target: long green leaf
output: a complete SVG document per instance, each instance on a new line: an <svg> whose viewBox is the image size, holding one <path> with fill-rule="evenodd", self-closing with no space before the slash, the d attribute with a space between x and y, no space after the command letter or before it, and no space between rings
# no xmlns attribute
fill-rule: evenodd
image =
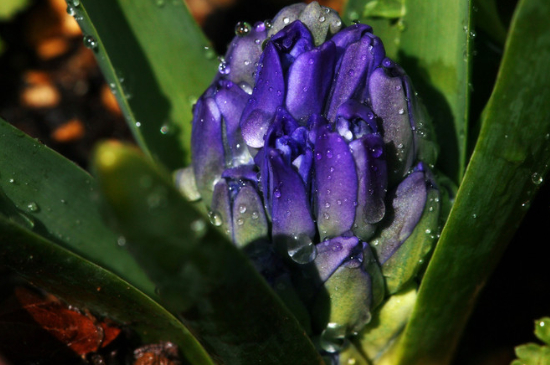
<svg viewBox="0 0 550 365"><path fill-rule="evenodd" d="M516 10L495 88L482 116L482 127L478 141L449 218L422 282L413 314L391 363L400 365L423 364L445 364L449 362L478 295L524 216L535 193L549 170L550 161L550 74L547 69L550 62L550 35L547 24L550 14L550 3L545 0L521 0ZM526 242L527 250L532 242Z"/></svg>
<svg viewBox="0 0 550 365"><path fill-rule="evenodd" d="M192 364L213 365L212 361L206 352L184 325L157 303L131 285L115 275L48 240L22 227L0 214L0 241L2 245L0 252L0 262L18 273L40 287L45 289L77 307L89 309L100 315L109 317L122 325L129 326L135 330L144 342L170 341L178 345L186 357Z"/></svg>
<svg viewBox="0 0 550 365"><path fill-rule="evenodd" d="M225 364L323 364L322 360L298 322L259 275L245 255L226 239L183 199L168 175L142 156L134 149L116 144L103 144L97 151L95 161L98 180L106 202L110 207L114 222L126 238L128 247L155 282L162 302L182 318L183 322L195 333L214 358Z"/></svg>
<svg viewBox="0 0 550 365"><path fill-rule="evenodd" d="M4 202L0 201L0 209L7 204L13 204L12 215L19 216L18 221L36 233L109 270L128 281L147 294L154 297L154 286L130 254L124 249L116 245L119 237L105 225L98 206L95 180L86 172L67 159L0 119L0 196L5 196ZM0 252L4 249L0 242Z"/></svg>
<svg viewBox="0 0 550 365"><path fill-rule="evenodd" d="M84 43L94 51L100 66L117 99L138 143L145 152L172 169L183 167L189 163L189 152L192 105L212 80L217 66L215 54L210 48L209 43L189 13L183 0L148 0L144 1L104 0L67 0L69 12L75 16L84 33Z"/></svg>
<svg viewBox="0 0 550 365"><path fill-rule="evenodd" d="M458 184L466 167L466 143L470 88L471 41L474 35L470 24L471 0L450 1L430 0L348 0L344 14L344 21L360 20L372 26L375 34L381 38L385 45L388 56L400 63L411 78L414 85L432 117L441 150L438 167Z"/></svg>

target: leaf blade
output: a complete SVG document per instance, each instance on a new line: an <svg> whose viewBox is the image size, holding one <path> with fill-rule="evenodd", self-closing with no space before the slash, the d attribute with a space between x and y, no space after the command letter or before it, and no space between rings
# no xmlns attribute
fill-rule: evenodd
<svg viewBox="0 0 550 365"><path fill-rule="evenodd" d="M117 246L118 237L105 223L101 215L97 200L93 194L97 194L95 180L86 172L70 161L0 119L0 197L5 196L3 205L13 204L12 214L22 216L20 220L36 233L121 276L146 293L154 297L154 286L132 256L125 250Z"/></svg>
<svg viewBox="0 0 550 365"><path fill-rule="evenodd" d="M198 334L214 358L229 364L248 364L261 362L265 364L296 363L303 364L323 364L322 360L298 322L269 288L241 251L231 244L213 227L208 227L203 217L186 202L175 188L169 176L152 165L135 150L121 145L105 144L98 148L95 161L98 178L108 204L121 232L127 237L129 248L156 283L162 300L174 313L178 313L185 324ZM137 181L147 181L144 185Z"/></svg>
<svg viewBox="0 0 550 365"><path fill-rule="evenodd" d="M101 69L113 91L137 142L144 151L173 170L187 165L190 160L189 152L192 106L198 97L210 83L217 69L215 55L205 37L191 16L183 1L151 1L131 2L119 0L115 1L100 1L82 0L78 6L69 5L83 31L85 44L91 44ZM197 64L201 69L199 73L196 69Z"/></svg>

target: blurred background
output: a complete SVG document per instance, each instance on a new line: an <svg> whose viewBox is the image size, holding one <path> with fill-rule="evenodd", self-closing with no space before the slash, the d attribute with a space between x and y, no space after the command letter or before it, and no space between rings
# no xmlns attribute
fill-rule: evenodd
<svg viewBox="0 0 550 365"><path fill-rule="evenodd" d="M83 45L81 32L75 20L67 14L65 0L0 0L0 117L87 169L91 150L98 140L112 138L132 142L132 137L124 121L115 99L104 80L91 51ZM550 316L550 276L549 272L550 240L545 229L550 223L550 185L544 183L498 267L484 289L467 326L454 365L479 364L508 364L514 359L513 346L536 340L533 334L534 320L544 316ZM223 54L234 33L235 24L239 21L252 22L272 18L280 8L294 2L285 0L186 0L191 11L218 53ZM486 101L497 73L502 49L491 41L480 26L476 28L471 110L473 125L471 130L476 131L475 122ZM18 279L0 267L0 333L4 322L9 320L5 310L9 289ZM516 0L498 1L499 12L505 24L509 24ZM344 0L319 1L339 11L343 8ZM32 349L32 341L24 344Z"/></svg>

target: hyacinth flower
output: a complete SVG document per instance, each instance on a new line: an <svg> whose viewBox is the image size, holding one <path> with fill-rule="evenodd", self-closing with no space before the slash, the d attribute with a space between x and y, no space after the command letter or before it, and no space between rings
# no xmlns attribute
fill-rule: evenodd
<svg viewBox="0 0 550 365"><path fill-rule="evenodd" d="M242 249L254 246L255 257L263 257L259 269L271 283L280 274L288 277L301 304L287 303L292 308L300 308L300 319L324 352L335 353L346 347L348 338L359 333L370 322L373 312L387 296L396 293L414 278L433 245L438 225L440 194L431 170L437 154L428 117L404 71L386 56L383 44L367 24L355 24L345 27L335 11L315 3L297 4L283 9L270 23L240 24L211 86L199 99L194 109L192 144L192 167L179 174L179 183L192 199L202 198L213 224L220 227ZM303 319L304 306L311 318ZM285 265L274 265L278 257ZM280 268L278 274L269 265Z"/></svg>

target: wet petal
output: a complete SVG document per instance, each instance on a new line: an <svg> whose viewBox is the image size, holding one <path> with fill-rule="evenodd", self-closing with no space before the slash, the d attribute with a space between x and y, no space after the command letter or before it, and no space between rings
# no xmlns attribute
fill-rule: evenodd
<svg viewBox="0 0 550 365"><path fill-rule="evenodd" d="M358 140L354 140L350 144L356 166L358 178L358 203L353 231L359 237L364 240L368 240L372 235L376 228L376 223L380 222L385 214L385 200L387 185L387 171L385 157L383 151L383 140L379 135L373 134L369 134Z"/></svg>
<svg viewBox="0 0 550 365"><path fill-rule="evenodd" d="M242 136L239 124L242 112L248 101L249 95L230 81L221 81L219 89L214 97L219 110L223 116L225 131L225 142L227 151L226 156L226 166L235 166L251 162L251 157L247 147Z"/></svg>
<svg viewBox="0 0 550 365"><path fill-rule="evenodd" d="M259 148L263 146L264 142L264 136L267 132L273 117L278 107L283 105L284 99L284 83L281 63L277 51L271 41L266 47L259 62L257 74L256 83L252 95L243 111L240 123L243 136L246 142L250 147Z"/></svg>
<svg viewBox="0 0 550 365"><path fill-rule="evenodd" d="M208 213L211 222L214 226L219 227L233 242L233 228L232 221L231 202L229 186L225 179L221 179L216 183L213 194L212 204Z"/></svg>
<svg viewBox="0 0 550 365"><path fill-rule="evenodd" d="M421 218L427 199L427 185L423 171L416 171L407 176L389 196L389 199L392 203L391 208L382 230L372 242L373 248L376 252L379 261L382 265L393 255L411 234Z"/></svg>
<svg viewBox="0 0 550 365"><path fill-rule="evenodd" d="M370 49L372 49L372 39L369 37L362 37L360 40L352 44L347 47L337 68L335 76L335 81L333 84L330 97L326 111L327 117L330 121L335 121L338 108L344 103L365 87L365 83L367 72L372 63L373 59Z"/></svg>
<svg viewBox="0 0 550 365"><path fill-rule="evenodd" d="M314 48L313 38L310 32L302 22L298 20L292 23L276 34L271 39L270 43L274 45L278 51L280 57L280 61L284 70L288 70L288 68L300 54L307 52Z"/></svg>
<svg viewBox="0 0 550 365"><path fill-rule="evenodd" d="M351 229L355 218L355 212L357 204L357 175L354 161L348 145L344 139L337 133L329 131L327 125L317 128L317 137L315 145L314 160L315 180L316 184L314 193L315 209L315 214L317 218L317 225L322 238L338 236Z"/></svg>
<svg viewBox="0 0 550 365"><path fill-rule="evenodd" d="M390 77L383 68L378 68L372 74L369 80L369 87L373 110L382 120L382 129L381 133L383 136L388 164L391 168L388 170L390 187L402 179L409 171L413 163L414 153L413 136L409 119L409 111L401 77Z"/></svg>
<svg viewBox="0 0 550 365"><path fill-rule="evenodd" d="M320 47L304 53L297 57L289 70L286 100L286 106L289 112L298 120L306 120L312 114L320 114L323 110L327 95L332 81L334 65L334 56L335 48L333 43L327 42Z"/></svg>
<svg viewBox="0 0 550 365"><path fill-rule="evenodd" d="M234 242L239 247L244 247L251 243L261 240L268 240L268 226L266 217L264 211L263 203L254 186L248 183L241 188L235 197L233 203L232 213L234 236Z"/></svg>
<svg viewBox="0 0 550 365"><path fill-rule="evenodd" d="M359 243L359 239L354 236L349 237L336 237L322 242L317 245L317 257L314 262L321 282L324 282L350 257L353 250L357 250L357 246Z"/></svg>
<svg viewBox="0 0 550 365"><path fill-rule="evenodd" d="M392 294L399 290L416 276L419 271L425 264L424 260L431 251L437 240L440 206L440 193L431 177L426 173L427 184L426 203L423 209L421 218L415 226L413 231L392 255L386 260L382 266L382 272L385 278L388 292Z"/></svg>
<svg viewBox="0 0 550 365"><path fill-rule="evenodd" d="M211 204L214 185L221 175L225 167L225 155L223 139L222 122L222 116L213 98L208 97L199 99L195 107L191 140L191 149L193 158L192 162L197 188L207 207ZM204 141L209 141L209 143L204 143Z"/></svg>
<svg viewBox="0 0 550 365"><path fill-rule="evenodd" d="M269 172L269 189L266 193L271 204L272 230L272 235L276 244L282 245L288 249L296 245L313 244L311 240L315 235L315 226L311 215L307 192L300 176L291 165L284 163L282 154L276 150L271 150L269 156L266 156Z"/></svg>
<svg viewBox="0 0 550 365"><path fill-rule="evenodd" d="M245 83L251 87L254 83L254 72L256 69L256 63L262 52L262 44L266 38L267 34L266 28L263 23L258 23L250 28L249 33L244 36L236 36L232 41L226 54L225 58L230 68L230 73L225 77L238 85Z"/></svg>

